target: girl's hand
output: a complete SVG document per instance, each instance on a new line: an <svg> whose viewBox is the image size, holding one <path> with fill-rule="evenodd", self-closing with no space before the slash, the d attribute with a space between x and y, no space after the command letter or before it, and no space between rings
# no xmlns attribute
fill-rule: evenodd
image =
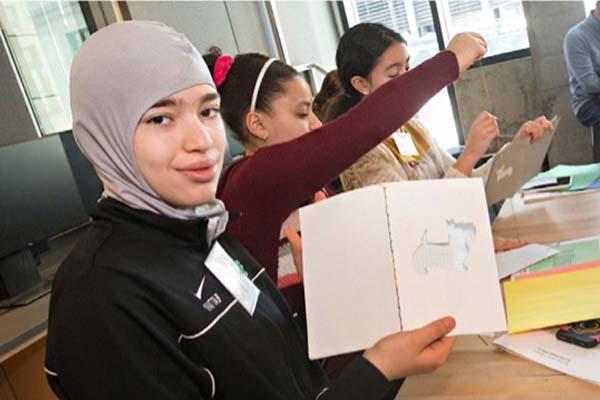
<svg viewBox="0 0 600 400"><path fill-rule="evenodd" d="M499 129L496 117L488 112L482 111L471 125L470 133L463 153L465 153L479 160L486 152L491 142L495 139L499 137Z"/></svg>
<svg viewBox="0 0 600 400"><path fill-rule="evenodd" d="M370 362L390 381L407 376L432 372L444 364L455 341L455 338L446 336L455 326L455 320L451 317L445 317L416 330L397 333L388 336L380 340L372 347L364 352L363 356Z"/></svg>
<svg viewBox="0 0 600 400"><path fill-rule="evenodd" d="M456 56L458 61L460 74L468 69L471 65L484 56L487 51L487 44L484 38L480 34L473 32L463 32L455 35L448 44L447 49L453 52Z"/></svg>
<svg viewBox="0 0 600 400"><path fill-rule="evenodd" d="M301 237L295 230L289 229L284 230L284 234L288 241L290 245L295 266L298 273L303 280L303 258Z"/></svg>
<svg viewBox="0 0 600 400"><path fill-rule="evenodd" d="M496 116L485 111L480 113L471 126L470 133L463 152L457 161L454 167L466 176L470 176L474 167L479 160L485 153L493 140L499 137L499 130Z"/></svg>
<svg viewBox="0 0 600 400"><path fill-rule="evenodd" d="M493 236L493 243L495 252L498 252L510 250L525 246L530 243L517 239L508 239L496 236Z"/></svg>
<svg viewBox="0 0 600 400"><path fill-rule="evenodd" d="M553 126L551 122L547 120L545 116L541 116L532 121L528 121L523 124L520 128L515 137L518 138L530 138L530 144L540 139L544 133L552 130Z"/></svg>

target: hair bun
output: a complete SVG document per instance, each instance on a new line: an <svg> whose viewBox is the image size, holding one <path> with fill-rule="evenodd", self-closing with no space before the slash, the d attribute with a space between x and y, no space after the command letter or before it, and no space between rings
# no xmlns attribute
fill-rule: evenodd
<svg viewBox="0 0 600 400"><path fill-rule="evenodd" d="M212 46L208 49L208 53L213 56L215 57L219 57L223 54L221 48L220 48L217 46Z"/></svg>

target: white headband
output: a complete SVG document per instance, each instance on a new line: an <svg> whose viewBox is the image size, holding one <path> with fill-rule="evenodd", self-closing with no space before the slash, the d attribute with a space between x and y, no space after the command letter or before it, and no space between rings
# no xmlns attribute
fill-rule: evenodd
<svg viewBox="0 0 600 400"><path fill-rule="evenodd" d="M274 62L278 60L274 58L271 58L264 64L258 76L254 87L251 104L250 111L250 112L254 112L255 111L257 99L261 84L265 74L270 65Z"/></svg>

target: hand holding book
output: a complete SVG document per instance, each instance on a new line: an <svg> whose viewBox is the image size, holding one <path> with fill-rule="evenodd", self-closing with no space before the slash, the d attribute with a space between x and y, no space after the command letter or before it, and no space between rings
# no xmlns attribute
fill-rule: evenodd
<svg viewBox="0 0 600 400"><path fill-rule="evenodd" d="M456 323L452 317L443 317L421 328L411 331L401 332L387 336L380 340L372 347L366 350L362 356L369 360L389 381L408 376L433 372L444 364L455 341L455 337L446 336L455 327Z"/></svg>

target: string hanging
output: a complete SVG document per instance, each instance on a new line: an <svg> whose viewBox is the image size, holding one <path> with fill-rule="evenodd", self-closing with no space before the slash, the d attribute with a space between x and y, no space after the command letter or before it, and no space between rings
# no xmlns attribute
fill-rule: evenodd
<svg viewBox="0 0 600 400"><path fill-rule="evenodd" d="M483 82L485 102L488 110L491 110L491 99L485 73L483 70L483 64L481 58L479 61L479 68L481 77ZM521 241L520 237L516 216L513 200L514 196L513 196L506 200L511 204L512 219L517 240ZM496 137L496 142L498 150L497 156L499 157L499 161L503 164L503 155L501 151L500 142L500 138ZM492 178L488 176L488 180Z"/></svg>

